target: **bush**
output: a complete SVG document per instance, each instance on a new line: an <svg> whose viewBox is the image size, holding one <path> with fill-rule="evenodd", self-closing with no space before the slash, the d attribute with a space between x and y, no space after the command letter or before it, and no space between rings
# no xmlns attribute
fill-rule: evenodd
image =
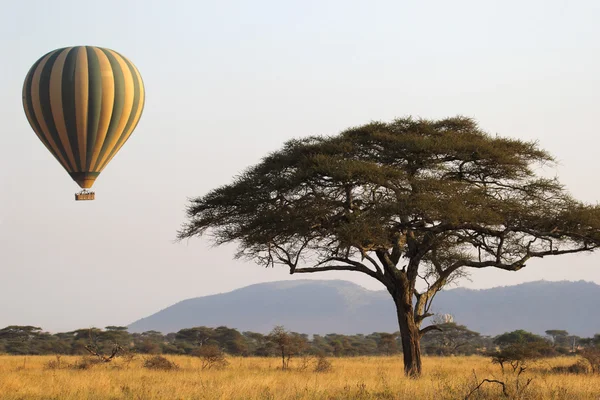
<svg viewBox="0 0 600 400"><path fill-rule="evenodd" d="M557 354L558 353L560 355L571 355L572 353L570 349L565 347L556 347L554 348Z"/></svg>
<svg viewBox="0 0 600 400"><path fill-rule="evenodd" d="M588 362L590 366L593 373L600 373L600 348L594 347L596 348L587 348L581 351L580 355Z"/></svg>
<svg viewBox="0 0 600 400"><path fill-rule="evenodd" d="M540 358L556 356L556 352L545 342L520 343L516 343L507 346L498 351L487 354L492 357L492 363L500 365L503 371L505 365L510 365L515 372L518 369L525 368L526 363Z"/></svg>
<svg viewBox="0 0 600 400"><path fill-rule="evenodd" d="M308 369L311 363L311 357L308 355L303 355L300 359L299 365L298 365L297 369L300 371L304 371Z"/></svg>
<svg viewBox="0 0 600 400"><path fill-rule="evenodd" d="M51 360L46 363L44 367L46 369L53 370L60 369L61 367L61 358L62 356L57 354L56 356L56 360Z"/></svg>
<svg viewBox="0 0 600 400"><path fill-rule="evenodd" d="M557 366L552 368L552 372L557 373L580 374L586 374L590 372L590 367L587 361L583 360L578 360L575 364L568 366Z"/></svg>
<svg viewBox="0 0 600 400"><path fill-rule="evenodd" d="M155 356L145 359L143 366L146 368L156 370L174 370L179 369L179 366L173 362L170 361L164 357L159 355L155 355Z"/></svg>
<svg viewBox="0 0 600 400"><path fill-rule="evenodd" d="M317 363L315 367L314 372L322 373L331 371L332 367L332 366L331 362L322 354L318 356L318 358Z"/></svg>
<svg viewBox="0 0 600 400"><path fill-rule="evenodd" d="M82 370L86 370L104 362L98 358L89 356L82 356L75 364L71 365L71 368L76 369Z"/></svg>
<svg viewBox="0 0 600 400"><path fill-rule="evenodd" d="M202 359L202 369L212 369L210 368L221 369L226 368L230 363L225 359L225 355L221 349L216 345L205 345L193 351L191 354Z"/></svg>

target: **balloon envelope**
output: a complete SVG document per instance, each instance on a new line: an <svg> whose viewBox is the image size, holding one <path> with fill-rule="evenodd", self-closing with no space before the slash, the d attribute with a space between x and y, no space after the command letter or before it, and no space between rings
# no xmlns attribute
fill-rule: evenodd
<svg viewBox="0 0 600 400"><path fill-rule="evenodd" d="M98 176L128 139L139 122L145 102L145 91L140 73L131 61L113 50L90 46L77 46L54 50L41 57L32 67L26 76L23 89L23 105L28 121L40 140L81 188L90 188Z"/></svg>

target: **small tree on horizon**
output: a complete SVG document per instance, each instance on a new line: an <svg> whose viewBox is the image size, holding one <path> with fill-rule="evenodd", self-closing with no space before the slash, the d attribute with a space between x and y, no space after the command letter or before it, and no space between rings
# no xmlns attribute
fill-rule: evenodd
<svg viewBox="0 0 600 400"><path fill-rule="evenodd" d="M567 331L565 330L561 330L554 329L550 330L545 330L546 335L547 335L552 338L552 342L555 347L568 347L569 345L569 335Z"/></svg>
<svg viewBox="0 0 600 400"><path fill-rule="evenodd" d="M480 343L480 334L467 328L466 326L458 324L454 322L441 322L436 324L441 330L429 333L424 341L424 345L429 354L433 354L445 356L446 355L464 354L464 351L475 352L476 348Z"/></svg>
<svg viewBox="0 0 600 400"><path fill-rule="evenodd" d="M421 328L423 321L431 315L430 308L436 293L468 268L497 268L507 271L519 271L530 259L595 250L600 242L600 208L574 200L557 180L538 176L535 167L553 163L553 158L535 143L487 135L471 119L459 117L435 121L406 118L387 123L377 122L349 129L336 136L289 140L281 150L271 153L228 184L192 200L187 209L188 220L177 235L179 240L210 233L217 245L234 242L240 244L237 256L254 260L266 266L285 265L292 274L328 271L353 271L368 275L382 283L390 294L396 307L406 374L415 378L421 375L420 338L428 332L439 328L434 324Z"/></svg>
<svg viewBox="0 0 600 400"><path fill-rule="evenodd" d="M278 325L274 327L267 337L270 342L274 345L277 352L282 357L282 369L284 370L289 368L289 363L292 357L304 353L309 347L308 341L305 335L287 331L283 326Z"/></svg>
<svg viewBox="0 0 600 400"><path fill-rule="evenodd" d="M275 346L282 360L282 369L285 370L289 363L289 358L287 358L292 344L291 336L288 333L283 326L277 326L269 333L268 338Z"/></svg>

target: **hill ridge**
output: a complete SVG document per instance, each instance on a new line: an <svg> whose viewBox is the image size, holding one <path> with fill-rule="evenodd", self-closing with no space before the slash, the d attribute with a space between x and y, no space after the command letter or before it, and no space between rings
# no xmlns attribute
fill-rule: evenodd
<svg viewBox="0 0 600 400"><path fill-rule="evenodd" d="M298 279L257 283L230 291L182 300L153 314L138 320L129 325L130 332L139 332L155 330L167 333L194 326L226 326L240 330L267 333L276 325L284 325L287 329L310 334L338 333L343 334L366 334L378 331L392 332L397 330L394 306L389 294L384 290L370 290L352 282L339 279L331 280ZM501 286L485 289L451 288L437 294L432 311L453 314L457 322L483 334L493 335L516 329L524 329L540 334L549 329L565 329L575 335L588 336L600 332L600 286L590 281L553 281L540 280L514 285Z"/></svg>

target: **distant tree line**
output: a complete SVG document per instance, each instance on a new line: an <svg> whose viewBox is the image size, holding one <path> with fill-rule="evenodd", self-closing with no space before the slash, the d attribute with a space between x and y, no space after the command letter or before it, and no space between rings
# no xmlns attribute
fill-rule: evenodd
<svg viewBox="0 0 600 400"><path fill-rule="evenodd" d="M82 355L92 352L110 354L116 346L132 353L159 354L196 355L206 346L215 347L227 354L235 356L266 356L281 357L284 364L291 356L308 355L319 355L335 357L393 355L403 352L398 332L391 333L377 332L369 334L346 335L333 333L324 335L309 335L285 330L283 326L277 326L268 334L247 331L243 332L223 326L213 328L202 326L183 329L175 333L163 334L154 330L141 333L129 333L126 326L108 326L103 329L95 328L74 330L69 332L52 334L34 326L8 326L0 330L0 353L16 355L47 355L51 354ZM549 329L544 337L522 330L517 330L493 337L482 335L454 322L438 323L440 330L431 331L422 338L423 354L440 356L461 355L509 355L518 352L539 356L551 356L576 353L584 349L600 347L600 333L591 338L583 338L569 334L566 330Z"/></svg>

